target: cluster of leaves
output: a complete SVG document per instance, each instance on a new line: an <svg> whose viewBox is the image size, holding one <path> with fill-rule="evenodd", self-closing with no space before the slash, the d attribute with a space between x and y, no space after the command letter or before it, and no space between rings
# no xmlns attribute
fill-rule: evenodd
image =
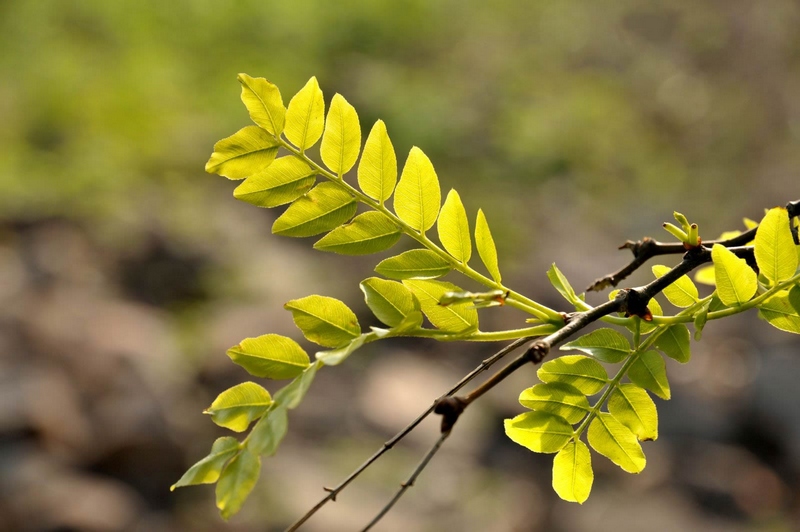
<svg viewBox="0 0 800 532"><path fill-rule="evenodd" d="M289 204L271 227L274 234L305 238L326 233L313 245L318 250L348 255L371 254L389 249L405 234L421 246L381 261L374 270L383 277L369 277L360 284L367 306L385 326L363 331L354 313L342 301L314 294L284 304L305 338L323 348L312 361L307 352L291 338L270 334L244 340L226 352L232 361L257 378L291 381L272 395L261 385L249 381L222 392L206 411L216 424L239 433L253 427L242 441L225 436L215 441L209 455L190 468L173 487L216 482L217 505L225 519L238 511L257 481L262 458L274 455L287 430L288 411L299 405L320 367L338 365L358 348L376 340L398 336L430 337L440 340L494 341L547 335L564 326L564 315L505 287L502 283L494 241L483 211L477 210L473 234L465 207L456 191L451 189L442 205L439 181L431 161L417 146L410 150L399 179L396 154L383 121L375 122L362 149L361 129L356 111L339 93L333 97L326 116L323 95L314 77L285 106L278 88L267 80L240 74L241 97L254 124L217 143L205 170L243 182L233 191L236 198L266 209ZM540 383L521 393L520 403L531 410L505 422L510 439L536 452L555 453L553 486L565 500L581 502L588 497L593 478L589 448L580 440L584 431L592 448L630 473L641 472L646 462L639 442L657 438L657 412L648 390L664 400L671 396L662 353L685 364L690 358L690 335L685 323L694 322L697 339L705 322L755 307L767 321L781 329L800 334L798 257L785 210L772 209L762 221L755 238L755 256L761 276L725 246L713 247L715 293L702 299L692 281L685 276L663 291L670 303L683 309L674 316L665 316L658 302L651 300L652 321L609 315L605 321L630 328L633 341L615 329L600 328L561 347L584 353L552 359L539 369ZM517 330L480 332L478 310L504 304L527 313L529 325ZM554 287L581 312L591 308L554 265L547 274ZM468 292L439 278L453 270L486 287L485 292ZM698 226L686 223L684 234L686 246L699 246ZM488 277L469 266L474 244ZM357 162L357 187L344 179ZM319 140L320 165L307 155ZM609 379L605 364L620 365L615 377ZM663 276L670 268L656 265L654 275ZM426 235L435 226L439 244ZM601 394L592 406L587 397Z"/></svg>

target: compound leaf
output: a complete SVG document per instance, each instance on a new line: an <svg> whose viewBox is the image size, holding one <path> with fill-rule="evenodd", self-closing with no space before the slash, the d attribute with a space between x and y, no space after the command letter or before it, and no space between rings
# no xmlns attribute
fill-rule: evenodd
<svg viewBox="0 0 800 532"><path fill-rule="evenodd" d="M633 432L640 441L655 441L658 436L658 419L656 406L645 390L633 384L621 384L611 394L608 401L609 412L620 422Z"/></svg>
<svg viewBox="0 0 800 532"><path fill-rule="evenodd" d="M248 428L251 422L264 414L269 408L272 402L269 392L258 384L251 382L244 382L221 393L204 412L211 415L213 421L218 425L240 433Z"/></svg>
<svg viewBox="0 0 800 532"><path fill-rule="evenodd" d="M553 382L546 384L538 384L522 392L518 398L521 405L534 410L548 412L564 418L571 424L579 422L591 410L586 396L578 389L568 384L561 382Z"/></svg>
<svg viewBox="0 0 800 532"><path fill-rule="evenodd" d="M272 230L274 234L292 237L302 237L313 236L333 229L352 218L357 209L356 199L333 182L322 182L296 201L273 223Z"/></svg>
<svg viewBox="0 0 800 532"><path fill-rule="evenodd" d="M441 193L438 178L430 159L417 147L412 147L405 164L396 191L394 202L395 211L400 218L414 229L423 233L432 227L436 221L441 203Z"/></svg>
<svg viewBox="0 0 800 532"><path fill-rule="evenodd" d="M266 169L251 176L234 190L234 197L259 207L265 207L270 208L292 202L305 194L312 187L316 180L315 170L299 158L292 156L286 156L278 159Z"/></svg>
<svg viewBox="0 0 800 532"><path fill-rule="evenodd" d="M317 371L321 364L319 360L309 366L302 374L295 378L292 382L285 386L275 394L274 399L275 404L279 407L284 407L287 409L293 409L299 405L309 388L315 377Z"/></svg>
<svg viewBox="0 0 800 532"><path fill-rule="evenodd" d="M232 135L217 142L214 146L214 151L205 166L205 172L214 173L234 180L243 179L259 172L268 167L276 157L280 145L276 138L257 126L246 126Z"/></svg>
<svg viewBox="0 0 800 532"><path fill-rule="evenodd" d="M410 313L420 310L420 304L410 290L400 282L384 280L373 276L361 282L360 287L365 296L366 302L370 309L380 321L391 327L398 326Z"/></svg>
<svg viewBox="0 0 800 532"><path fill-rule="evenodd" d="M609 413L599 412L590 425L588 431L588 440L593 449L613 462L625 471L631 473L639 473L644 469L646 462L644 454L635 435Z"/></svg>
<svg viewBox="0 0 800 532"><path fill-rule="evenodd" d="M537 372L539 379L546 383L559 382L571 385L586 395L592 395L600 391L608 381L608 376L604 367L597 361L583 355L566 355L547 362L541 366Z"/></svg>
<svg viewBox="0 0 800 532"><path fill-rule="evenodd" d="M253 122L277 138L283 132L286 112L280 92L277 86L263 78L254 78L242 73L238 75L238 80L242 86L241 98L247 109Z"/></svg>
<svg viewBox="0 0 800 532"><path fill-rule="evenodd" d="M292 313L294 322L308 340L325 347L341 347L362 334L356 315L342 302L334 298L316 295L312 295L303 298L292 300L286 303L283 307Z"/></svg>
<svg viewBox="0 0 800 532"><path fill-rule="evenodd" d="M685 308L690 306L697 302L699 295L697 288L688 276L684 275L678 279L664 289L663 292L667 299L676 307ZM671 268L661 265L654 265L651 270L658 279L671 270Z"/></svg>
<svg viewBox="0 0 800 532"><path fill-rule="evenodd" d="M800 312L792 305L791 301L792 293L785 291L781 291L759 305L759 316L778 329L800 335ZM797 292L797 286L792 290Z"/></svg>
<svg viewBox="0 0 800 532"><path fill-rule="evenodd" d="M286 114L285 137L303 152L317 142L322 134L324 125L324 102L323 95L316 78L312 76L306 84L290 101Z"/></svg>
<svg viewBox="0 0 800 532"><path fill-rule="evenodd" d="M439 301L446 292L457 292L462 290L452 283L430 280L404 280L403 284L411 290L419 301L422 311L435 327L448 332L459 333L477 329L478 325L478 316L476 310L465 305L440 306Z"/></svg>
<svg viewBox="0 0 800 532"><path fill-rule="evenodd" d="M519 415L511 419L505 419L504 424L506 435L514 442L535 452L542 453L555 453L564 447L573 436L573 427L564 419L551 413L540 411L531 411Z"/></svg>
<svg viewBox="0 0 800 532"><path fill-rule="evenodd" d="M591 462L591 456L588 448L581 440L573 440L560 450L554 459L553 468L553 478L552 483L554 491L564 500L570 502L577 502L581 504L587 500L591 491L594 478Z"/></svg>
<svg viewBox="0 0 800 532"><path fill-rule="evenodd" d="M449 262L434 252L426 249L417 249L404 252L399 255L385 259L376 266L375 271L386 277L399 280L410 279L431 279L442 276L449 272L452 268Z"/></svg>
<svg viewBox="0 0 800 532"><path fill-rule="evenodd" d="M382 120L378 120L374 125L367 138L361 160L358 167L358 182L360 187L366 194L382 203L391 197L397 180L397 163L395 151L390 139L385 125Z"/></svg>
<svg viewBox="0 0 800 532"><path fill-rule="evenodd" d="M593 356L601 361L609 363L616 363L625 359L630 353L630 345L628 339L616 330L605 328L601 328L579 338L560 347L561 350L578 350Z"/></svg>
<svg viewBox="0 0 800 532"><path fill-rule="evenodd" d="M256 455L271 456L275 454L279 446L287 431L288 425L288 417L286 408L281 406L272 409L258 421L251 431L247 439L247 448Z"/></svg>
<svg viewBox="0 0 800 532"><path fill-rule="evenodd" d="M787 209L778 207L769 210L758 226L755 238L755 258L760 272L774 284L793 277L798 265L798 257L790 227Z"/></svg>
<svg viewBox="0 0 800 532"><path fill-rule="evenodd" d="M664 331L655 341L655 347L671 358L681 363L686 363L691 359L690 344L690 334L688 328L683 324L675 324L668 327Z"/></svg>
<svg viewBox="0 0 800 532"><path fill-rule="evenodd" d="M199 461L189 468L178 481L170 487L171 491L179 487L202 484L214 484L218 479L222 470L229 459L233 457L239 450L239 442L233 437L227 436L218 438L213 444L209 455Z"/></svg>
<svg viewBox="0 0 800 532"><path fill-rule="evenodd" d="M498 283L502 283L502 278L499 270L496 246L483 211L479 208L476 221L475 236L476 246L479 256L494 280Z"/></svg>
<svg viewBox="0 0 800 532"><path fill-rule="evenodd" d="M651 350L640 354L638 358L631 366L628 371L628 376L633 383L652 392L663 399L669 400L671 396L670 386L667 378L665 362L659 353Z"/></svg>
<svg viewBox="0 0 800 532"><path fill-rule="evenodd" d="M358 158L361 142L361 131L356 110L342 95L336 94L333 98L328 113L320 150L320 155L325 165L337 175L341 176L351 169Z"/></svg>
<svg viewBox="0 0 800 532"><path fill-rule="evenodd" d="M260 474L261 463L260 457L244 449L226 465L217 483L216 490L216 503L222 517L226 520L238 512L255 485Z"/></svg>
<svg viewBox="0 0 800 532"><path fill-rule="evenodd" d="M227 350L227 355L237 364L256 377L275 379L289 379L294 378L304 371L310 364L308 355L295 341L290 338L274 334L268 334L253 338L246 338L239 344Z"/></svg>
<svg viewBox="0 0 800 532"><path fill-rule="evenodd" d="M401 229L383 213L375 211L369 211L355 217L351 222L336 228L314 244L315 249L347 255L363 255L380 252L393 246L399 239L401 235Z"/></svg>
<svg viewBox="0 0 800 532"><path fill-rule="evenodd" d="M439 237L446 251L461 263L467 263L471 257L472 247L468 221L465 209L458 193L455 189L451 189L446 198L439 215L437 226Z"/></svg>
<svg viewBox="0 0 800 532"><path fill-rule="evenodd" d="M747 264L745 260L738 257L732 252L720 244L715 244L712 249L712 258L714 263L717 294L723 303L728 306L738 306L750 300L756 292L758 284L756 273Z"/></svg>

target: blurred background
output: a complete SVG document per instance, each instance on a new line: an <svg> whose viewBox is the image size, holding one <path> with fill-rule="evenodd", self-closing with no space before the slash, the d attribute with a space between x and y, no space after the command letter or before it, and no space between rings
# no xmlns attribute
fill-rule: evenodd
<svg viewBox="0 0 800 532"><path fill-rule="evenodd" d="M358 110L365 133L377 117L385 120L401 163L413 144L423 148L437 168L444 191L457 187L472 219L483 207L497 241L506 284L560 310L568 310L543 275L554 260L579 289L630 260L617 245L647 235L667 239L660 226L677 209L699 224L704 239L742 226L742 216L759 219L765 208L800 198L800 5L796 0L600 0L593 2L358 1L73 1L5 0L0 3L0 486L0 530L280 531L439 395L499 346L389 340L363 348L342 366L321 371L303 405L291 413L289 434L276 457L265 461L260 482L241 513L226 524L215 514L213 487L167 490L225 432L200 413L219 393L249 376L225 357L225 349L245 338L271 332L301 338L281 304L314 293L340 298L357 311L363 327L373 324L357 285L383 255L355 259L314 252L309 241L272 237L269 226L280 210L264 211L232 199L235 183L202 171L215 142L249 123L235 74L267 77L281 88L285 102L315 74L327 98L340 91ZM688 366L667 362L674 400L659 404L660 441L643 444L649 463L642 475L627 475L596 454L593 496L582 506L561 502L550 488L552 457L533 454L505 439L501 421L522 411L516 396L536 381L534 369L519 372L465 414L448 445L378 529L390 531L800 530L800 341L748 315L709 324ZM437 435L432 418L307 524L308 531L358 530L381 507ZM482 313L483 330L519 327L524 316L507 309ZM637 285L652 279L646 267L629 281Z"/></svg>

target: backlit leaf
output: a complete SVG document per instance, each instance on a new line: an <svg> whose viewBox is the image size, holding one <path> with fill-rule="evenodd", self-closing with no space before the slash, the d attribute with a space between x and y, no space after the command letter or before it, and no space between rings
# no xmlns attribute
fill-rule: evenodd
<svg viewBox="0 0 800 532"><path fill-rule="evenodd" d="M465 305L440 306L439 301L445 293L461 291L461 289L451 283L431 280L404 280L403 284L411 290L418 299L423 312L434 326L444 331L451 332L464 332L477 329L478 325L478 316L476 310Z"/></svg>
<svg viewBox="0 0 800 532"><path fill-rule="evenodd" d="M588 440L593 449L602 455L608 458L626 472L633 473L638 473L642 471L647 463L640 445L635 435L609 413L599 412L590 425L588 431Z"/></svg>
<svg viewBox="0 0 800 532"><path fill-rule="evenodd" d="M505 419L504 424L506 435L514 442L535 452L542 453L555 453L565 446L573 435L573 428L567 421L560 417L550 413L539 411L531 411L519 415L511 419Z"/></svg>
<svg viewBox="0 0 800 532"><path fill-rule="evenodd" d="M585 395L571 385L561 382L553 382L548 384L538 384L522 392L519 397L520 404L533 410L548 412L562 417L572 424L579 422L589 412L590 407Z"/></svg>
<svg viewBox="0 0 800 532"><path fill-rule="evenodd" d="M257 206L270 208L292 202L306 193L314 184L316 180L315 171L302 160L293 156L286 156L278 159L266 169L251 176L234 190L234 197Z"/></svg>
<svg viewBox="0 0 800 532"><path fill-rule="evenodd" d="M586 395L592 395L600 391L608 381L608 376L604 367L597 361L583 355L567 355L549 361L542 365L537 372L539 379L546 383L559 382L571 385Z"/></svg>
<svg viewBox="0 0 800 532"><path fill-rule="evenodd" d="M658 438L658 419L656 406L645 390L633 384L621 384L611 394L608 401L608 409L615 419L627 427L641 441L652 441Z"/></svg>
<svg viewBox="0 0 800 532"><path fill-rule="evenodd" d="M214 173L232 179L242 179L258 173L268 167L276 157L279 147L279 143L276 138L257 126L247 126L234 134L217 142L214 146L214 151L205 166L205 172Z"/></svg>
<svg viewBox="0 0 800 532"><path fill-rule="evenodd" d="M387 132L386 126L382 120L378 120L369 133L358 169L358 183L364 193L382 203L391 197L397 180L397 163L395 151Z"/></svg>
<svg viewBox="0 0 800 532"><path fill-rule="evenodd" d="M265 413L272 403L269 392L254 382L244 382L221 393L204 412L211 415L213 421L218 425L240 433L248 428L251 422Z"/></svg>
<svg viewBox="0 0 800 532"><path fill-rule="evenodd" d="M279 407L284 407L288 409L294 409L299 405L309 388L315 377L317 371L322 363L320 361L316 361L309 366L302 374L295 378L292 382L285 386L275 394L274 401Z"/></svg>
<svg viewBox="0 0 800 532"><path fill-rule="evenodd" d="M665 362L659 353L651 350L640 354L636 361L632 364L628 371L628 378L635 384L652 392L663 399L669 400L671 396L670 386L667 379Z"/></svg>
<svg viewBox="0 0 800 532"><path fill-rule="evenodd" d="M300 299L290 300L283 307L291 312L295 323L307 339L325 347L338 347L346 344L361 334L361 330L356 315L342 302L333 298L316 295L312 295Z"/></svg>
<svg viewBox="0 0 800 532"><path fill-rule="evenodd" d="M471 258L472 248L470 232L466 212L459 195L455 189L451 189L447 196L438 218L437 226L439 237L446 251L460 262L465 263Z"/></svg>
<svg viewBox="0 0 800 532"><path fill-rule="evenodd" d="M664 289L663 292L667 299L674 305L681 308L685 308L690 306L697 302L699 295L697 288L688 276L684 275L678 279ZM658 279L671 270L671 268L661 265L654 265L651 270Z"/></svg>
<svg viewBox="0 0 800 532"><path fill-rule="evenodd" d="M273 223L272 232L279 235L293 237L302 237L313 236L333 229L352 218L357 209L356 199L333 182L322 182L294 203Z"/></svg>
<svg viewBox="0 0 800 532"><path fill-rule="evenodd" d="M715 244L712 249L712 258L714 263L717 294L723 303L729 306L738 306L750 300L756 292L758 284L756 273L747 264L745 260L738 257L722 245Z"/></svg>
<svg viewBox="0 0 800 532"><path fill-rule="evenodd" d="M785 291L781 291L759 305L759 316L767 321L776 328L788 332L800 334L800 317L796 308L792 305L789 292Z"/></svg>
<svg viewBox="0 0 800 532"><path fill-rule="evenodd" d="M318 84L316 77L312 77L306 84L290 101L286 114L285 137L302 151L306 150L317 142L322 134L324 125L324 105L323 94Z"/></svg>
<svg viewBox="0 0 800 532"><path fill-rule="evenodd" d="M395 211L400 218L414 229L423 233L432 227L436 221L441 203L441 193L438 178L432 164L426 155L417 147L413 147L410 151L397 186L394 202Z"/></svg>
<svg viewBox="0 0 800 532"><path fill-rule="evenodd" d="M357 113L354 107L347 102L339 93L333 97L328 113L320 150L320 156L327 167L339 176L344 174L351 169L357 160L361 144L361 131Z"/></svg>
<svg viewBox="0 0 800 532"><path fill-rule="evenodd" d="M316 355L317 360L326 365L333 366L340 364L355 351L364 345L368 339L373 339L378 336L374 331L369 333L363 334L354 339L344 346L330 350L317 352Z"/></svg>
<svg viewBox="0 0 800 532"><path fill-rule="evenodd" d="M216 503L222 517L226 520L238 512L255 485L260 474L261 465L260 458L246 449L244 449L229 462L223 471L217 483L216 490Z"/></svg>
<svg viewBox="0 0 800 532"><path fill-rule="evenodd" d="M554 459L553 468L553 478L552 483L554 491L564 500L570 502L577 502L581 504L587 500L591 491L594 478L591 462L591 456L588 447L579 440L573 440L560 450Z"/></svg>
<svg viewBox="0 0 800 532"><path fill-rule="evenodd" d="M675 324L668 327L664 331L655 341L655 347L671 358L681 363L687 363L690 359L691 355L690 348L690 334L688 328L683 324Z"/></svg>
<svg viewBox="0 0 800 532"><path fill-rule="evenodd" d="M794 275L798 265L798 257L790 227L788 214L786 208L774 208L769 210L758 226L755 238L755 259L761 273L774 284L790 278Z"/></svg>
<svg viewBox="0 0 800 532"><path fill-rule="evenodd" d="M796 284L789 292L789 297L788 295L789 302L797 313L800 314L800 284Z"/></svg>
<svg viewBox="0 0 800 532"><path fill-rule="evenodd" d="M432 251L424 249L414 249L381 261L375 268L376 272L386 277L399 280L408 279L432 279L446 274L452 269L449 262Z"/></svg>
<svg viewBox="0 0 800 532"><path fill-rule="evenodd" d="M287 431L288 425L288 419L286 407L277 407L271 409L266 415L259 420L253 428L247 439L247 448L256 455L271 456L275 454L279 446Z"/></svg>
<svg viewBox="0 0 800 532"><path fill-rule="evenodd" d="M601 328L579 338L560 347L561 350L578 350L593 356L602 361L610 363L616 363L625 359L630 353L630 345L628 339L616 330L605 328Z"/></svg>
<svg viewBox="0 0 800 532"><path fill-rule="evenodd" d="M493 279L498 283L502 283L502 278L499 270L496 246L483 211L480 208L477 215L475 233L476 248L480 257Z"/></svg>
<svg viewBox="0 0 800 532"><path fill-rule="evenodd" d="M554 288L568 301L573 304L580 300L567 279L554 263L553 263L547 273L547 276Z"/></svg>
<svg viewBox="0 0 800 532"><path fill-rule="evenodd" d="M243 73L238 75L238 80L242 86L241 98L247 109L254 123L276 137L283 132L285 120L285 110L280 92L277 86L263 78L253 78Z"/></svg>
<svg viewBox="0 0 800 532"><path fill-rule="evenodd" d="M205 457L193 465L175 484L170 487L171 491L179 487L202 484L211 484L217 481L224 466L239 450L239 443L234 437L221 437L215 441L208 456Z"/></svg>
<svg viewBox="0 0 800 532"><path fill-rule="evenodd" d="M314 249L348 255L362 255L380 252L389 248L397 242L401 235L401 229L383 213L375 211L369 211L355 217L351 222L336 228L314 244Z"/></svg>
<svg viewBox="0 0 800 532"><path fill-rule="evenodd" d="M272 379L291 379L302 373L310 363L308 355L295 341L287 337L274 334L267 334L254 338L246 338L239 344L227 350L227 354L233 362L241 366L253 376Z"/></svg>
<svg viewBox="0 0 800 532"><path fill-rule="evenodd" d="M399 325L411 312L420 310L420 305L410 290L399 282L384 280L373 276L361 282L360 287L365 296L366 302L370 309L380 321L391 327Z"/></svg>
<svg viewBox="0 0 800 532"><path fill-rule="evenodd" d="M713 265L709 265L700 268L697 270L694 277L696 282L712 286L716 285L715 275L714 272L715 268Z"/></svg>

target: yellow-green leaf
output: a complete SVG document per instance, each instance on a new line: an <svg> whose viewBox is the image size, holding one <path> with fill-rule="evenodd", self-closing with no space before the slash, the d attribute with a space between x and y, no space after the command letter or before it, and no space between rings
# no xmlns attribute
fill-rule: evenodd
<svg viewBox="0 0 800 532"><path fill-rule="evenodd" d="M681 308L685 308L690 306L697 302L699 295L697 288L688 276L684 275L678 279L664 289L663 292L667 299L674 305ZM671 270L671 268L661 265L654 265L651 270L658 279Z"/></svg>
<svg viewBox="0 0 800 532"><path fill-rule="evenodd" d="M465 263L469 261L472 250L471 239L466 212L459 195L455 189L451 189L440 212L437 226L439 237L446 251L460 262Z"/></svg>
<svg viewBox="0 0 800 532"><path fill-rule="evenodd" d="M234 197L257 206L270 208L289 203L299 198L309 191L316 181L316 171L299 158L292 156L286 156L278 159L266 169L251 176L234 190Z"/></svg>
<svg viewBox="0 0 800 532"><path fill-rule="evenodd" d="M410 313L421 310L418 301L409 289L399 282L384 280L373 276L361 282L360 287L365 296L366 303L370 309L380 321L391 327L399 325Z"/></svg>
<svg viewBox="0 0 800 532"><path fill-rule="evenodd" d="M553 478L552 483L554 491L564 500L581 504L587 500L591 491L594 478L591 462L591 456L588 447L579 440L573 440L560 450L554 459L553 468Z"/></svg>
<svg viewBox="0 0 800 532"><path fill-rule="evenodd" d="M250 452L245 448L229 462L223 471L216 486L216 503L222 517L227 520L239 511L255 485L260 474L261 463L260 457Z"/></svg>
<svg viewBox="0 0 800 532"><path fill-rule="evenodd" d="M247 448L256 455L271 456L275 454L279 446L287 431L288 425L288 419L286 407L277 407L272 409L256 423L247 439Z"/></svg>
<svg viewBox="0 0 800 532"><path fill-rule="evenodd" d="M314 244L314 249L348 255L362 255L380 252L392 247L399 239L401 235L401 229L383 213L375 211L370 211L357 216L350 222L335 229Z"/></svg>
<svg viewBox="0 0 800 532"><path fill-rule="evenodd" d="M286 114L285 137L302 151L306 150L317 142L322 134L324 125L324 103L323 94L318 84L316 77L311 77L304 87L291 99Z"/></svg>
<svg viewBox="0 0 800 532"><path fill-rule="evenodd" d="M212 484L217 481L224 466L239 450L239 443L234 437L219 437L214 443L208 456L205 457L196 463L174 484L170 488L171 491L179 487L202 484Z"/></svg>
<svg viewBox="0 0 800 532"><path fill-rule="evenodd" d="M238 75L238 80L242 86L241 98L247 109L253 122L277 138L283 132L286 112L280 92L277 86L263 78L253 78L243 73Z"/></svg>
<svg viewBox="0 0 800 532"><path fill-rule="evenodd" d="M239 344L227 350L227 354L233 362L241 366L252 375L263 378L276 379L291 379L303 372L310 364L308 355L295 341L290 338L274 334L267 334L254 338L246 338Z"/></svg>
<svg viewBox="0 0 800 532"><path fill-rule="evenodd" d="M789 292L788 298L789 302L796 312L796 313L800 314L800 284L796 284Z"/></svg>
<svg viewBox="0 0 800 532"><path fill-rule="evenodd" d="M783 331L800 334L800 315L798 315L798 311L792 304L790 292L786 291L781 291L759 305L759 315L775 327ZM798 289L796 287L793 291Z"/></svg>
<svg viewBox="0 0 800 532"><path fill-rule="evenodd" d="M561 350L578 350L593 356L601 361L611 363L616 363L622 361L629 355L631 350L629 342L627 338L617 331L609 328L600 328L560 347Z"/></svg>
<svg viewBox="0 0 800 532"><path fill-rule="evenodd" d="M214 146L214 151L205 166L205 171L236 180L248 177L264 170L272 163L276 156L279 148L279 143L276 138L257 126L247 126L234 134L217 142Z"/></svg>
<svg viewBox="0 0 800 532"><path fill-rule="evenodd" d="M269 408L272 402L269 392L254 382L244 382L221 393L210 406L203 412L211 415L213 421L218 425L240 433L248 428L251 422L264 414Z"/></svg>
<svg viewBox="0 0 800 532"><path fill-rule="evenodd" d="M793 277L798 265L798 257L790 227L788 214L786 208L774 208L769 210L758 226L755 238L755 259L761 273L774 284Z"/></svg>
<svg viewBox="0 0 800 532"><path fill-rule="evenodd" d="M334 298L316 295L312 295L300 299L290 300L283 307L291 312L295 323L307 339L325 347L338 347L346 344L361 334L360 327L356 315L342 302Z"/></svg>
<svg viewBox="0 0 800 532"><path fill-rule="evenodd" d="M382 120L378 120L374 125L367 138L358 171L358 183L364 193L382 203L391 197L397 180L397 163L395 151L387 132L386 126Z"/></svg>
<svg viewBox="0 0 800 532"><path fill-rule="evenodd" d="M445 293L462 291L459 287L451 283L431 280L404 280L403 284L411 290L419 301L422 311L434 326L444 331L456 333L460 333L478 329L478 316L476 310L465 305L440 306L439 301Z"/></svg>
<svg viewBox="0 0 800 532"><path fill-rule="evenodd" d="M592 395L600 391L608 381L608 376L606 370L599 362L583 355L566 355L547 362L540 367L537 373L540 380L547 383L560 382L573 386L586 395Z"/></svg>
<svg viewBox="0 0 800 532"><path fill-rule="evenodd" d="M314 361L302 374L295 378L292 382L285 386L275 394L274 401L276 405L289 409L294 409L299 405L309 388L315 377L317 371L322 363L319 361Z"/></svg>
<svg viewBox="0 0 800 532"><path fill-rule="evenodd" d="M750 300L756 292L758 284L756 273L747 264L745 260L738 257L722 245L715 244L712 249L712 258L714 263L717 294L722 302L728 306L738 306Z"/></svg>
<svg viewBox="0 0 800 532"><path fill-rule="evenodd" d="M499 270L496 246L483 211L479 208L476 221L475 234L476 247L480 258L494 280L498 283L502 283L502 278Z"/></svg>
<svg viewBox="0 0 800 532"><path fill-rule="evenodd" d="M613 462L625 471L631 473L638 473L642 471L646 464L645 456L635 435L609 413L599 412L590 425L588 431L588 440L593 449Z"/></svg>
<svg viewBox="0 0 800 532"><path fill-rule="evenodd" d="M441 203L441 193L438 178L432 164L426 155L417 147L412 147L402 172L397 188L394 200L395 211L399 217L417 231L423 233L432 227L436 221Z"/></svg>
<svg viewBox="0 0 800 532"><path fill-rule="evenodd" d="M628 371L628 378L635 384L652 392L663 399L669 400L671 396L670 386L667 378L665 362L659 353L651 350L640 354L636 361L632 364Z"/></svg>
<svg viewBox="0 0 800 532"><path fill-rule="evenodd" d="M505 419L504 424L506 435L514 442L535 452L542 453L555 453L564 447L573 436L572 426L565 420L557 415L540 411L531 411L519 415L511 419Z"/></svg>
<svg viewBox="0 0 800 532"><path fill-rule="evenodd" d="M608 401L608 409L615 419L627 427L641 441L655 441L658 436L658 418L656 406L645 390L633 384L621 384L611 394Z"/></svg>
<svg viewBox="0 0 800 532"><path fill-rule="evenodd" d="M353 217L357 209L356 199L333 182L322 182L294 203L273 223L272 232L279 235L293 237L302 237L313 236L333 229L344 223Z"/></svg>
<svg viewBox="0 0 800 532"><path fill-rule="evenodd" d="M376 266L375 271L386 277L399 280L408 279L432 279L445 275L452 269L449 262L432 251L424 249L416 249L404 252L399 255L385 259Z"/></svg>
<svg viewBox="0 0 800 532"><path fill-rule="evenodd" d="M696 282L712 286L716 285L715 275L714 272L715 268L713 265L709 265L700 268L697 270L694 277Z"/></svg>
<svg viewBox="0 0 800 532"><path fill-rule="evenodd" d="M655 341L655 347L671 358L681 363L686 363L691 359L690 344L690 334L688 328L683 324L675 324L668 327Z"/></svg>
<svg viewBox="0 0 800 532"><path fill-rule="evenodd" d="M318 361L329 366L334 366L340 364L356 350L365 344L367 340L376 338L376 334L374 331L369 333L363 334L356 338L346 345L341 347L326 351L317 352L315 355Z"/></svg>
<svg viewBox="0 0 800 532"><path fill-rule="evenodd" d="M566 300L575 305L580 299L577 295L567 279L555 264L553 263L547 273L547 277L553 286Z"/></svg>
<svg viewBox="0 0 800 532"><path fill-rule="evenodd" d="M353 167L359 155L361 142L361 131L357 113L354 107L347 102L339 93L333 97L328 113L320 150L320 154L323 161L328 168L339 176L343 175Z"/></svg>
<svg viewBox="0 0 800 532"><path fill-rule="evenodd" d="M583 419L590 409L586 396L573 386L562 382L553 382L546 384L538 384L522 392L519 397L520 404L533 410L548 412L564 418L571 424L575 424Z"/></svg>

